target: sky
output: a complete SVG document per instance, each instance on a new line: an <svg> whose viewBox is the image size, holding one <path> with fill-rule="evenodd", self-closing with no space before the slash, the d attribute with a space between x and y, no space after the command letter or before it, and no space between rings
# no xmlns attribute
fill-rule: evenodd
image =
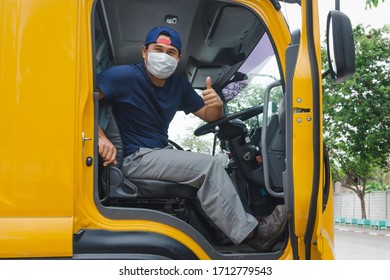
<svg viewBox="0 0 390 280"><path fill-rule="evenodd" d="M389 16L390 10L390 0L386 0L382 4L382 0L380 0L378 7L368 8L366 11L365 6L366 0L340 0L340 10L349 16L353 27L359 24L368 25L374 28L378 28L383 26L385 23L390 24L390 20ZM319 7L320 23L321 35L325 34L325 30L327 17L329 11L334 9L335 5L334 6L335 1L331 0L319 0ZM299 17L295 15L297 14L299 7L296 5L292 5L286 4L293 12L287 13L287 18L292 30L299 27L300 25Z"/></svg>
<svg viewBox="0 0 390 280"><path fill-rule="evenodd" d="M377 8L365 9L365 0L340 0L340 10L349 16L353 27L359 24L363 24L365 26L370 26L373 28L379 28L386 24L390 24L390 0L385 0L385 2L380 1ZM171 124L169 131L170 139L177 141L179 137L183 138L187 134L186 127L192 127L196 128L200 123L200 120L190 114L186 116L183 112L179 112ZM329 11L334 9L334 0L319 0L320 27L321 31L321 36L325 36L325 31L327 16ZM299 6L295 5L288 5L290 10L287 14L287 18L292 31L293 30L300 27L300 20L298 20ZM292 7L296 6L296 8Z"/></svg>
<svg viewBox="0 0 390 280"><path fill-rule="evenodd" d="M374 8L376 7L365 9L365 0L340 0L340 10L345 13L349 16L351 20L352 26L356 26L358 24L369 25L374 28L378 28L383 26L385 23L390 24L389 14L390 12L390 0L386 0L382 4L382 0L380 0L378 7ZM324 17L324 20L321 22L326 22L326 17L327 13L321 13L321 10L329 10L334 8L334 1L328 0L319 0L319 7L320 15Z"/></svg>

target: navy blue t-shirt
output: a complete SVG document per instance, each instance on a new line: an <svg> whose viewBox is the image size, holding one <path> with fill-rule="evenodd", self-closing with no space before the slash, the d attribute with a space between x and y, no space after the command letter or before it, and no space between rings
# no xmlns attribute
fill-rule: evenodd
<svg viewBox="0 0 390 280"><path fill-rule="evenodd" d="M97 75L97 82L98 88L102 91L105 98L111 101L113 109L123 141L125 156L135 152L139 147L156 148L162 148L168 145L168 129L169 125L177 111L183 111L187 114L191 112L196 112L204 106L203 100L194 90L189 82L181 76L174 74L167 79L163 87L157 87L153 85L146 72L144 64L136 64L117 66L112 67Z"/></svg>

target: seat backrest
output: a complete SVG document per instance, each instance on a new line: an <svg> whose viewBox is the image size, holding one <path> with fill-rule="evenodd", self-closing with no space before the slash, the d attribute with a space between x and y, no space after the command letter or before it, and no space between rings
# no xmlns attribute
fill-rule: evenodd
<svg viewBox="0 0 390 280"><path fill-rule="evenodd" d="M107 42L103 34L103 32L98 29L95 29L95 36L96 56L95 54L96 62L96 72L99 73L111 66L111 63L109 58L109 54L107 46Z"/></svg>
<svg viewBox="0 0 390 280"><path fill-rule="evenodd" d="M283 93L283 96L281 100L280 99L279 108L279 113L278 115L280 128L280 132L283 134L285 134L286 122L286 118L285 101L285 96Z"/></svg>
<svg viewBox="0 0 390 280"><path fill-rule="evenodd" d="M112 107L111 103L105 100L101 100L99 104L99 124L106 136L117 149L116 162L117 160L117 167L121 167L123 162L124 150L122 141L118 126L112 111Z"/></svg>

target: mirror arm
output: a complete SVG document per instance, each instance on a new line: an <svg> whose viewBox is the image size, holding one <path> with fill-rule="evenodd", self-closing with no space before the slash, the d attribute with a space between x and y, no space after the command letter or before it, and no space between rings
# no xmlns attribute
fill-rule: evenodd
<svg viewBox="0 0 390 280"><path fill-rule="evenodd" d="M341 11L340 10L340 0L335 0L335 10Z"/></svg>
<svg viewBox="0 0 390 280"><path fill-rule="evenodd" d="M325 79L330 73L330 69L325 70L322 74L322 79Z"/></svg>

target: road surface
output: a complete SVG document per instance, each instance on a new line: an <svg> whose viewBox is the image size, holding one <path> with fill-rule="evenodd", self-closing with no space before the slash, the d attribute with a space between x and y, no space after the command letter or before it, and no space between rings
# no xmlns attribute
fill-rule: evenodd
<svg viewBox="0 0 390 280"><path fill-rule="evenodd" d="M336 260L390 260L390 231L367 230L346 226L341 227L336 225L335 230L335 248Z"/></svg>

